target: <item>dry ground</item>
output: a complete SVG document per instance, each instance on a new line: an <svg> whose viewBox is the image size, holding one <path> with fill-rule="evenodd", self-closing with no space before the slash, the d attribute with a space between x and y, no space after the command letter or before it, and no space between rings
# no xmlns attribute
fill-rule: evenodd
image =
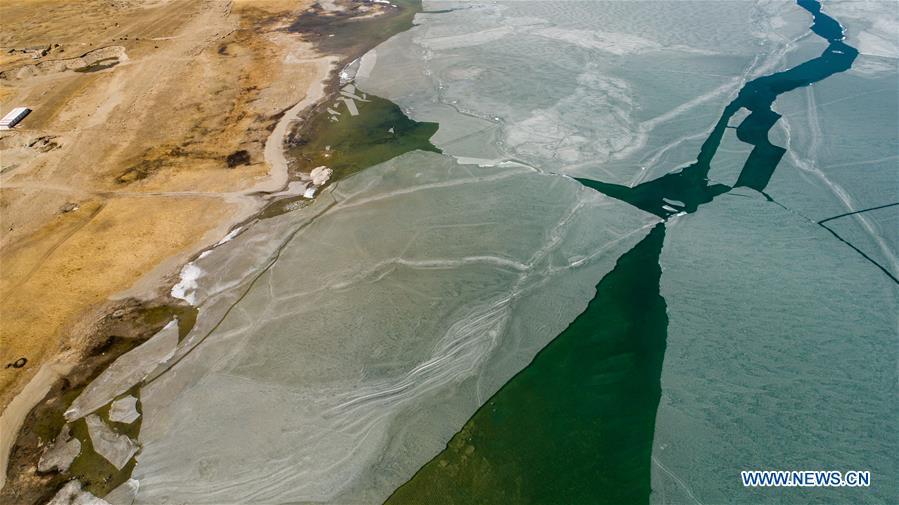
<svg viewBox="0 0 899 505"><path fill-rule="evenodd" d="M252 206L246 190L267 179L269 168L262 158L265 141L281 113L295 103L324 77L311 47L281 28L313 0L2 0L0 12L0 115L19 104L34 110L15 130L0 132L0 411L44 363L61 356L77 361L100 314L109 308L109 297L135 284L162 286L162 278L206 244L218 240L234 222L246 216ZM49 44L51 51L38 59L10 49ZM6 366L24 357L28 360L24 368ZM230 168L226 157L241 150L248 154L234 157Z"/></svg>

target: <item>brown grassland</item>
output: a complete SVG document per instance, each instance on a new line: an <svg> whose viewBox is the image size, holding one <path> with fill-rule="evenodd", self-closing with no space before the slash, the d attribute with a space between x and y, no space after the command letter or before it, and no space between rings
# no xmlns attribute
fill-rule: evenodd
<svg viewBox="0 0 899 505"><path fill-rule="evenodd" d="M265 142L280 116L326 77L319 55L297 35L283 29L312 0L6 0L0 3L0 114L20 104L34 110L16 129L0 132L0 410L4 409L46 362L77 362L91 345L96 325L118 302L109 298L130 288L129 294L160 292L180 265L203 247L220 239L232 225L256 210L248 190L268 180L270 169L263 156ZM46 54L20 51L31 46L50 47ZM9 366L22 358L28 359L24 367Z"/></svg>

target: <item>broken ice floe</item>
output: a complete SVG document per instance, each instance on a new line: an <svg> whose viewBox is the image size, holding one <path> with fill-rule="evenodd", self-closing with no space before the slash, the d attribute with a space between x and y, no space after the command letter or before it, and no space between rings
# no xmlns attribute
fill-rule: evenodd
<svg viewBox="0 0 899 505"><path fill-rule="evenodd" d="M115 401L111 405L109 415L110 421L128 424L132 423L141 416L136 407L137 399L133 396L130 395Z"/></svg>
<svg viewBox="0 0 899 505"><path fill-rule="evenodd" d="M46 448L39 461L38 466L38 470L42 472L47 472L55 469L62 472L66 471L74 460L81 453L81 444L79 440L71 436L69 424L65 424L54 442Z"/></svg>
<svg viewBox="0 0 899 505"><path fill-rule="evenodd" d="M110 428L106 424L99 416L92 414L85 419L92 444L95 452L99 455L103 457L119 470L121 470L138 450L138 445L126 435L117 433Z"/></svg>
<svg viewBox="0 0 899 505"><path fill-rule="evenodd" d="M179 334L177 318L141 345L119 357L98 377L88 385L75 400L65 414L66 420L73 421L93 412L128 390L142 380L160 364L168 360L174 353L178 343Z"/></svg>
<svg viewBox="0 0 899 505"><path fill-rule="evenodd" d="M306 186L303 195L306 198L313 198L320 188L327 184L333 172L333 170L325 166L320 166L315 168L310 172L309 176L312 180Z"/></svg>
<svg viewBox="0 0 899 505"><path fill-rule="evenodd" d="M65 484L57 493L46 505L111 505L106 500L99 498L87 491L82 490L81 483L77 480L72 480Z"/></svg>
<svg viewBox="0 0 899 505"><path fill-rule="evenodd" d="M683 202L676 200L665 198L663 196L662 200L671 206L676 207L684 208L686 206Z"/></svg>
<svg viewBox="0 0 899 505"><path fill-rule="evenodd" d="M132 478L123 483L108 493L104 498L110 505L132 505L139 490L139 481Z"/></svg>
<svg viewBox="0 0 899 505"><path fill-rule="evenodd" d="M322 186L327 183L331 176L333 172L333 170L325 166L320 166L315 168L310 172L310 176L314 185L318 186Z"/></svg>
<svg viewBox="0 0 899 505"><path fill-rule="evenodd" d="M365 97L361 97L356 94L356 88L351 84L342 88L340 94L346 98L348 98L364 102L371 102L367 99Z"/></svg>
<svg viewBox="0 0 899 505"><path fill-rule="evenodd" d="M351 116L357 116L359 113L358 109L353 99L349 98L342 98L342 100L346 106Z"/></svg>

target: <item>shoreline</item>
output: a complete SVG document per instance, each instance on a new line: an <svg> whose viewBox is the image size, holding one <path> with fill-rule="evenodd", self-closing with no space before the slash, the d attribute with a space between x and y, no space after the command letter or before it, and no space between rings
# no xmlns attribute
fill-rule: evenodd
<svg viewBox="0 0 899 505"><path fill-rule="evenodd" d="M305 97L288 110L280 120L266 142L264 150L265 158L270 167L270 180L259 184L245 192L274 192L281 191L286 188L289 180L289 163L286 156L286 144L294 123L304 121L303 114L307 110L311 112L318 103L334 93L328 89L328 81L332 79L335 64L341 59L332 55L327 55L315 60L319 67L320 72L325 65L323 80L314 83L307 89Z"/></svg>
<svg viewBox="0 0 899 505"><path fill-rule="evenodd" d="M0 467L3 471L0 475L0 490L6 485L6 475L11 451L27 416L37 404L47 396L56 381L69 373L75 367L73 365L50 362L43 365L20 393L13 398L0 416ZM13 438L10 434L16 434Z"/></svg>
<svg viewBox="0 0 899 505"><path fill-rule="evenodd" d="M268 202L260 194L277 192L286 187L289 175L285 144L293 123L302 120L302 114L313 107L326 96L326 90L333 71L335 56L323 56L315 60L322 67L326 67L319 80L310 83L305 96L285 113L269 136L265 148L266 161L271 167L268 179L240 192L220 194L220 198L234 203L238 208L231 218L220 223L206 234L199 247L184 251L163 261L152 270L143 274L131 287L108 296L110 301L123 301L135 298L149 304L165 304L168 294L176 283L182 268L190 263L203 253L217 247L230 231L255 217ZM43 364L20 392L14 395L0 416L0 490L4 487L11 452L27 416L48 395L55 381L63 378L80 363L61 360L66 356L59 356Z"/></svg>
<svg viewBox="0 0 899 505"><path fill-rule="evenodd" d="M99 308L93 308L87 317L94 320L90 333L101 333L97 326L130 304L137 304L143 307L170 307L184 304L171 296L171 289L180 282L183 268L226 241L236 231L258 219L270 204L295 195L288 195L291 173L287 152L289 139L318 111L318 105L339 93L339 77L340 63L351 62L375 47L383 40L376 40L369 46L363 46L364 50L340 54L322 52L316 46L312 50L314 57L296 58L289 49L282 56L282 64L313 63L316 69L315 77L305 89L302 98L283 113L266 139L263 152L268 171L264 179L242 190L207 194L237 207L210 229L196 245L170 256L142 275L129 287L109 295ZM91 349L72 350L54 356L42 364L38 370L12 398L0 415L0 470L0 490L9 492L7 475L14 462L15 452L27 426L29 417L39 408L57 400L54 394L66 389L71 374L82 375L82 388L120 356L149 338L155 331L145 325L132 324L133 331L144 334L114 356L106 356L102 363L90 364ZM182 337L191 329L187 328L181 328ZM302 173L301 180L308 178L308 173ZM177 197L177 192L165 195ZM380 15L367 19L381 19ZM186 304L196 311L193 304ZM73 356L81 351L81 357Z"/></svg>
<svg viewBox="0 0 899 505"><path fill-rule="evenodd" d="M159 298L160 289L169 293L180 277L181 269L195 260L202 254L222 244L221 240L237 229L256 219L266 207L274 201L278 193L284 192L289 183L289 162L286 156L286 143L295 124L303 122L307 114L313 112L316 105L331 94L328 88L338 57L331 55L322 55L317 58L301 60L305 63L316 63L318 67L317 79L310 83L304 96L283 114L266 140L264 151L265 160L270 168L266 178L245 189L216 195L223 200L237 207L231 218L221 222L206 234L200 246L168 258L144 275L129 288L110 295L109 300L121 300L135 298L150 302Z"/></svg>

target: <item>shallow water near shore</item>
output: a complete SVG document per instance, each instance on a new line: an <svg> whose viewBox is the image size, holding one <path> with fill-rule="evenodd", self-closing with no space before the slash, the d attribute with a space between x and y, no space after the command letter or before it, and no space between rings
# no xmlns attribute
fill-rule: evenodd
<svg viewBox="0 0 899 505"><path fill-rule="evenodd" d="M326 166L334 170L334 179L342 179L354 173L414 150L440 152L429 140L436 132L439 126L435 123L421 123L410 120L396 105L385 99L353 89L359 100L353 100L354 114L350 112L340 96L336 101L323 104L312 115L312 120L288 140L288 155L292 161L291 170L307 173L318 166Z"/></svg>

